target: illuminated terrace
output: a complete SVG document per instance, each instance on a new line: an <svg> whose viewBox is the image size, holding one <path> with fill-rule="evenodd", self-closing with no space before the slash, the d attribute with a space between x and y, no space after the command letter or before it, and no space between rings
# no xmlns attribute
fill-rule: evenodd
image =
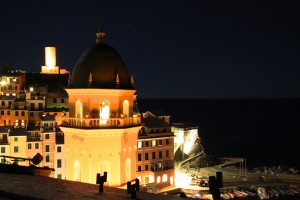
<svg viewBox="0 0 300 200"><path fill-rule="evenodd" d="M63 120L61 126L65 127L84 128L120 128L138 126L141 124L141 117L129 117L127 118L111 118L107 119L93 118L67 118Z"/></svg>

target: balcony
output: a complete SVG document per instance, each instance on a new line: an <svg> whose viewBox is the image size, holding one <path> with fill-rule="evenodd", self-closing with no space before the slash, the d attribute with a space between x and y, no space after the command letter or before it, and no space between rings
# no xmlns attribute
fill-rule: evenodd
<svg viewBox="0 0 300 200"><path fill-rule="evenodd" d="M27 141L30 142L36 141L40 141L40 137L37 137L27 136Z"/></svg>
<svg viewBox="0 0 300 200"><path fill-rule="evenodd" d="M68 118L63 121L61 125L61 126L65 127L84 128L93 128L91 129L100 128L120 128L138 126L141 124L141 118L139 117L131 117L127 118L111 118L107 119L91 118Z"/></svg>
<svg viewBox="0 0 300 200"><path fill-rule="evenodd" d="M8 139L7 138L5 139L0 139L0 144L8 144Z"/></svg>
<svg viewBox="0 0 300 200"><path fill-rule="evenodd" d="M151 164L151 166L150 171L155 172L159 172L168 170L173 169L174 169L174 163L172 162L164 162L166 163L160 162L162 163L155 163Z"/></svg>
<svg viewBox="0 0 300 200"><path fill-rule="evenodd" d="M41 130L42 133L49 132L55 132L55 127L42 127Z"/></svg>

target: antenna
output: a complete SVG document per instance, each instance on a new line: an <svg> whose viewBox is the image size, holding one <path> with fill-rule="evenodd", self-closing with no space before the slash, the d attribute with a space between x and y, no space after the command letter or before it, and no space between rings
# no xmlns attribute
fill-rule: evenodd
<svg viewBox="0 0 300 200"><path fill-rule="evenodd" d="M98 23L98 27L96 28L98 28L98 32L104 32L103 27L103 17L99 17L98 15L97 19Z"/></svg>

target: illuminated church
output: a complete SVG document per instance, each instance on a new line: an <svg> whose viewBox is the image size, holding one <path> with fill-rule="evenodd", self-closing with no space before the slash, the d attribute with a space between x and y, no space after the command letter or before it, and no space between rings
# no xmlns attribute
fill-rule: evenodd
<svg viewBox="0 0 300 200"><path fill-rule="evenodd" d="M116 50L104 42L105 34L101 29L96 34L96 43L84 51L73 68L72 74L56 65L56 47L45 47L45 66L41 66L41 73L30 73L16 70L1 74L0 95L0 155L22 157L31 157L38 152L45 158L41 165L56 169L50 176L52 177L95 184L97 173L108 172L106 185L113 186L120 186L138 178L143 185L149 185L149 189L154 191L153 185L165 186L174 184L175 179L174 160L174 134L171 130L170 116L151 113L140 114L137 106L133 76L130 76L122 59ZM17 164L22 165L27 164L20 162ZM1 158L0 163L6 162Z"/></svg>
<svg viewBox="0 0 300 200"><path fill-rule="evenodd" d="M141 122L139 113L135 108L135 96L134 81L132 76L130 77L122 59L118 53L111 47L104 43L105 32L99 30L96 39L96 43L84 51L78 60L69 79L67 91L69 98L69 117L62 122L61 129L65 135L66 169L66 179L91 183L96 183L96 174L106 171L108 175L106 184L110 186L119 186L127 182L136 178L136 153L138 137Z"/></svg>

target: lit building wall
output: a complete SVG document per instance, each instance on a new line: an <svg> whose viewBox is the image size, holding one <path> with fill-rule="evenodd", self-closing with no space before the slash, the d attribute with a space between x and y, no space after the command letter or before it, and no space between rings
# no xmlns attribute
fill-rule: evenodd
<svg viewBox="0 0 300 200"><path fill-rule="evenodd" d="M8 75L3 75L1 76L0 89L0 94L3 95L13 95L15 96L24 86L26 77L24 73L13 73L13 72Z"/></svg>
<svg viewBox="0 0 300 200"><path fill-rule="evenodd" d="M10 155L9 136L8 129L6 127L2 126L0 126L0 155ZM4 163L4 159L2 158L0 161L0 163Z"/></svg>
<svg viewBox="0 0 300 200"><path fill-rule="evenodd" d="M10 156L19 157L27 158L26 157L27 152L26 143L26 139L27 139L26 135L18 136L17 136L14 135L9 137L10 149ZM29 163L21 162L18 164L22 165L26 165Z"/></svg>
<svg viewBox="0 0 300 200"><path fill-rule="evenodd" d="M142 184L154 183L155 184L163 184L170 185L174 184L174 141L173 143L174 138L173 134L169 134L167 137L160 134L154 134L158 137L153 136L149 138L144 138L140 136L138 140L138 148L136 152L137 162L136 161L137 169L137 176L139 177ZM157 177L161 177L164 176L165 178L158 181Z"/></svg>
<svg viewBox="0 0 300 200"><path fill-rule="evenodd" d="M56 66L56 48L54 47L45 47L45 66L42 66L41 73L52 74L59 74L59 68L60 67Z"/></svg>
<svg viewBox="0 0 300 200"><path fill-rule="evenodd" d="M137 134L140 127L134 127L122 129L92 129L86 130L73 128L61 127L61 128L65 135L66 165L66 179L96 184L96 174L99 173L108 172L107 182L106 184L110 186L119 186L126 183L126 181L132 180L136 178L135 167L135 153L137 138Z"/></svg>
<svg viewBox="0 0 300 200"><path fill-rule="evenodd" d="M64 144L56 144L55 148L54 157L54 166L55 170L54 174L54 178L63 179L67 178L66 177L66 162L65 149Z"/></svg>

